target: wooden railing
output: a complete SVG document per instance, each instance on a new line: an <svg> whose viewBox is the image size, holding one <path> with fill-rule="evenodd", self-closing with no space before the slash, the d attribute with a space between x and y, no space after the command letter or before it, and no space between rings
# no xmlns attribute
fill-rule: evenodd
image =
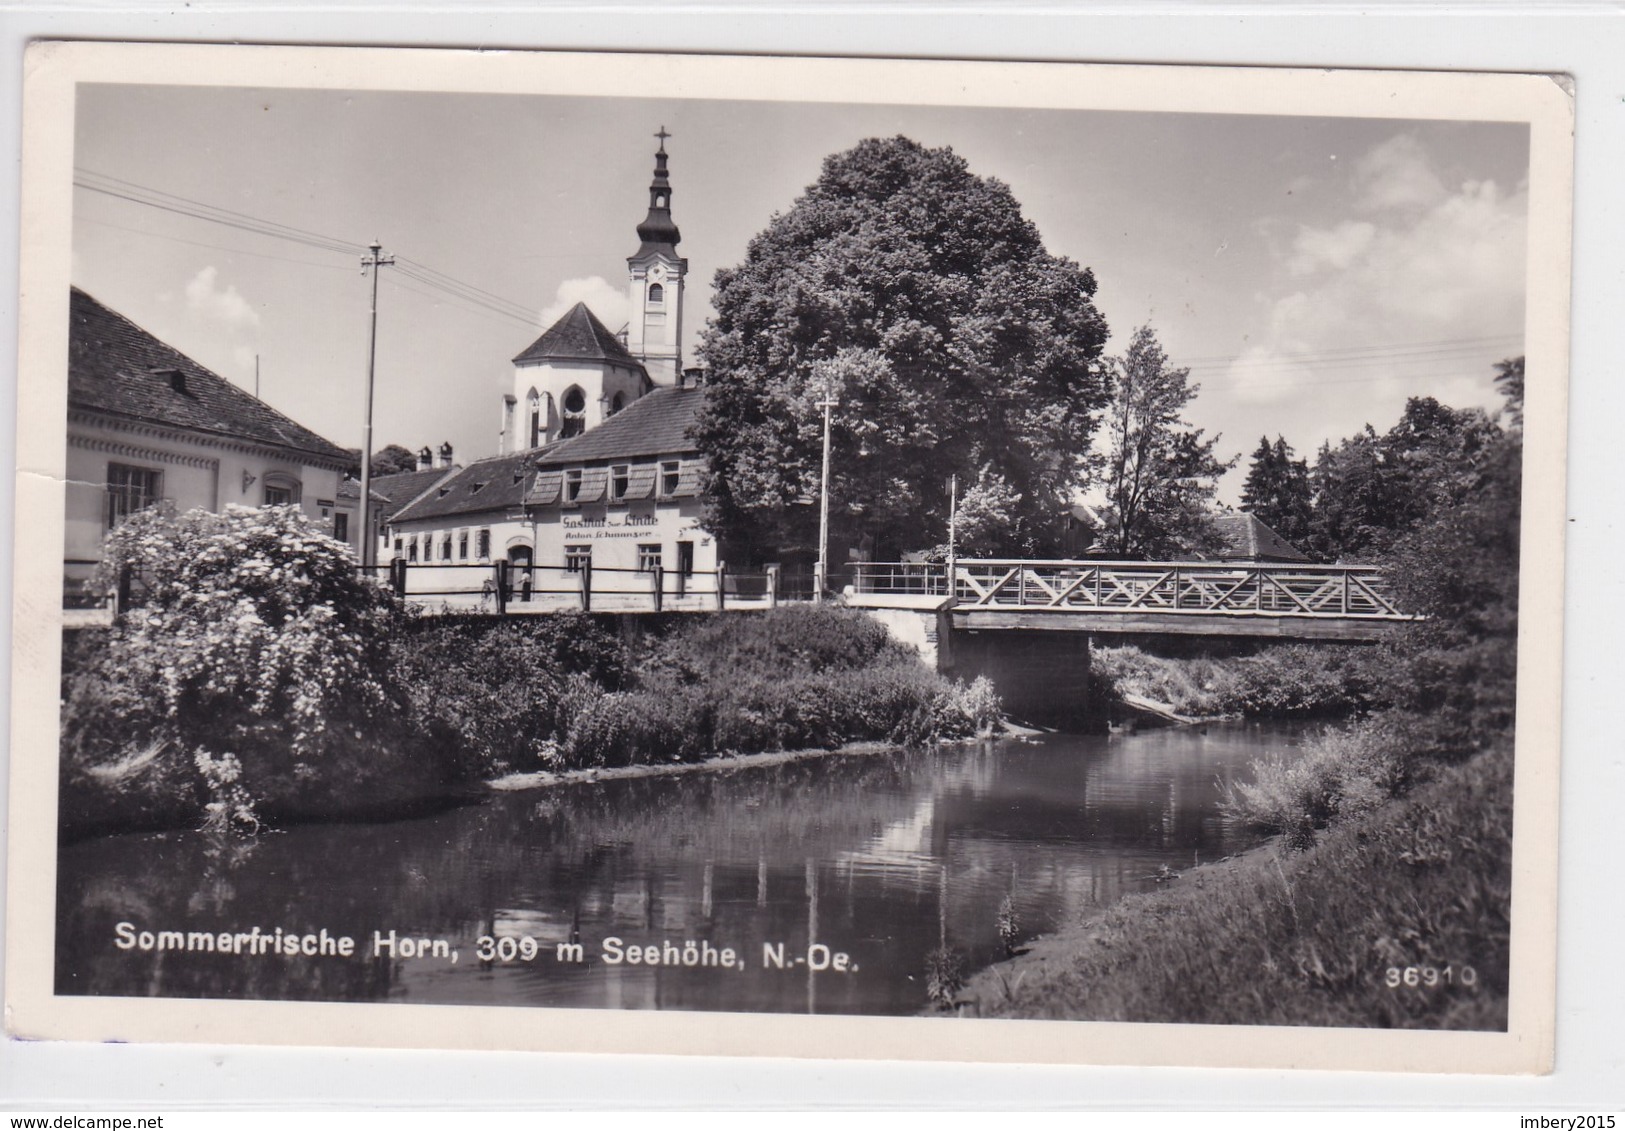
<svg viewBox="0 0 1625 1131"><path fill-rule="evenodd" d="M579 609L586 611L694 611L740 607L770 607L780 600L780 580L775 569L757 573L731 571L722 563L716 569L679 571L657 566L647 571L629 567L596 566L591 563L532 565L502 561L485 563L417 562L400 560L376 568L378 577L404 599L432 609L509 614Z"/></svg>
<svg viewBox="0 0 1625 1131"><path fill-rule="evenodd" d="M1174 562L1037 561L966 559L957 563L951 591L958 609L1020 608L1111 613L1168 613L1221 616L1252 615L1410 620L1394 603L1379 568L1364 566ZM939 563L860 563L854 567L854 593L867 595L950 596L947 565Z"/></svg>

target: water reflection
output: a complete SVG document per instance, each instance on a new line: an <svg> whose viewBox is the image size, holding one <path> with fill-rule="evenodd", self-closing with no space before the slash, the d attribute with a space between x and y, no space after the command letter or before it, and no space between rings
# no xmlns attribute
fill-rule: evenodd
<svg viewBox="0 0 1625 1131"><path fill-rule="evenodd" d="M1251 758L1293 747L1298 729L1231 724L1106 738L1063 736L879 756L836 756L759 769L591 784L504 796L439 816L383 824L310 826L227 846L194 832L109 837L65 848L59 861L58 993L320 1000L406 999L439 1003L883 1013L911 1013L925 1004L925 956L937 947L962 951L973 967L1003 956L1006 934L1032 935L1153 885L1160 866L1178 868L1235 851L1248 841L1217 812L1219 783L1245 772ZM357 940L353 957L214 953L117 947L119 922L139 931L332 933ZM602 961L606 937L657 951L658 964ZM398 940L444 940L458 960L415 953L416 944L374 949L393 929ZM687 946L734 951L735 965L682 964ZM481 961L482 935L505 947Z"/></svg>

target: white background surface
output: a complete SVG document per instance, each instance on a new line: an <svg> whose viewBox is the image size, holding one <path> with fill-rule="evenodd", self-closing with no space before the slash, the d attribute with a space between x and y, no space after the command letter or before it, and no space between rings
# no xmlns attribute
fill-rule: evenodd
<svg viewBox="0 0 1625 1131"><path fill-rule="evenodd" d="M54 1114L96 1108L223 1106L549 1106L750 1107L809 1106L1484 1107L1536 1112L1625 1107L1625 940L1618 809L1625 800L1625 748L1613 708L1615 639L1622 630L1619 452L1625 419L1620 322L1625 310L1625 19L1599 6L1479 6L1319 5L1313 12L1266 5L1027 6L992 10L942 4L774 6L759 2L687 8L540 6L529 12L437 11L430 5L351 6L340 12L315 4L205 6L62 4L0 8L0 149L12 158L0 179L0 258L15 265L18 131L22 48L33 37L815 54L1567 72L1577 88L1577 190L1570 425L1568 584L1557 1071L1548 1078L1497 1078L627 1057L10 1043L0 1046L0 1109L48 1106ZM15 271L0 278L0 353L7 375L0 398L0 467L14 467ZM0 583L9 593L12 502L9 488L0 494Z"/></svg>

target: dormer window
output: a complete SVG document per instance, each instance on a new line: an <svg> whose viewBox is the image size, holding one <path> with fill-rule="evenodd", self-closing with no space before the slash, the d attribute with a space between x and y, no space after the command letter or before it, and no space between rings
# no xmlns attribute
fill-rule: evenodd
<svg viewBox="0 0 1625 1131"><path fill-rule="evenodd" d="M658 283L652 283L648 289L648 303L651 305L662 305L664 301L664 293L663 286Z"/></svg>
<svg viewBox="0 0 1625 1131"><path fill-rule="evenodd" d="M566 470L564 480L564 497L567 502L575 502L579 500L582 488L583 473L580 468Z"/></svg>
<svg viewBox="0 0 1625 1131"><path fill-rule="evenodd" d="M630 466L624 465L613 465L610 470L610 478L611 498L617 501L624 500L628 493L630 481Z"/></svg>
<svg viewBox="0 0 1625 1131"><path fill-rule="evenodd" d="M660 475L659 492L662 497L669 497L676 494L680 476L680 462L675 460L660 462Z"/></svg>

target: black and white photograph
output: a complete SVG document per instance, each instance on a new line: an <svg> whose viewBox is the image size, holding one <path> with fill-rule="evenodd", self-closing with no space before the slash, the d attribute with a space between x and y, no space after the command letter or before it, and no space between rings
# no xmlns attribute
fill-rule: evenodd
<svg viewBox="0 0 1625 1131"><path fill-rule="evenodd" d="M24 151L24 331L18 419L20 476L9 961L9 1027L19 1035L406 1045L1542 1071L1551 1057L1571 120L1567 93L1542 76L862 61L38 44Z"/></svg>

